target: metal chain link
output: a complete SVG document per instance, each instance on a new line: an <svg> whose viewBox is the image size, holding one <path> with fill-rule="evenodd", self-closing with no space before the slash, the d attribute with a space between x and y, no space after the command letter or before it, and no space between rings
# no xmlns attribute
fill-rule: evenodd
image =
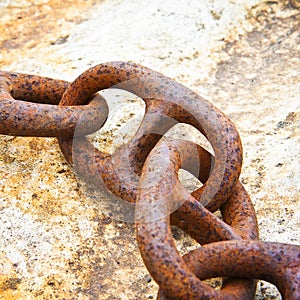
<svg viewBox="0 0 300 300"><path fill-rule="evenodd" d="M124 214L129 214L135 222L138 245L146 267L160 287L157 299L253 299L256 286L256 279L263 279L277 286L284 299L300 300L300 246L259 241L256 215L249 196L239 180L242 163L242 146L237 130L231 121L210 103L186 87L159 73L137 64L125 62L112 62L95 66L82 74L72 83L39 76L0 71L0 133L5 135L57 137L62 151L66 159L78 173L98 187L124 202ZM129 142L110 155L97 150L85 136L101 128L108 116L107 102L96 92L109 88L119 88L133 93L142 98L146 105L144 117L136 133ZM212 145L214 156L200 146L188 141L164 138L164 134L177 123L190 124L201 132ZM198 242L201 247L181 257L172 238L170 225L176 225ZM187 170L202 182L203 186L190 193L184 188L178 177L179 168ZM225 277L221 290L216 290L205 284L202 280L215 277ZM218 210L222 213L222 219L212 213ZM130 203L135 209L128 209Z"/></svg>

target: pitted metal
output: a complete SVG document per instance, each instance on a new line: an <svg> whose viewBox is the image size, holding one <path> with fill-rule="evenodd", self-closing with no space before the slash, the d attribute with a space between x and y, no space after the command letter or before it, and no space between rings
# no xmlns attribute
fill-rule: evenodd
<svg viewBox="0 0 300 300"><path fill-rule="evenodd" d="M93 95L85 102L89 105L62 107L58 106L60 99L70 83L65 81L59 80L33 75L24 74L0 71L0 134L23 136L55 137L60 136L73 136L75 129L78 133L85 134L92 133L100 129L106 119L108 112L108 108L103 98L99 95Z"/></svg>
<svg viewBox="0 0 300 300"><path fill-rule="evenodd" d="M146 267L160 288L157 299L253 299L257 278L276 284L284 299L300 300L300 246L259 241L256 215L249 196L239 180L242 163L242 146L236 127L227 117L210 103L186 87L159 73L137 64L125 62L112 62L98 65L87 70L71 83L65 81L32 75L0 71L0 133L5 135L57 137L62 151L66 159L80 175L100 189L106 190L126 204L131 204L134 208L133 218L136 224L136 232L139 248ZM142 98L146 104L145 115L136 133L129 142L112 154L108 154L95 149L86 136L102 127L108 115L108 103L97 92L109 88L119 88L133 93ZM209 140L214 152L214 156L200 146L188 141L164 138L164 134L177 123L187 123L199 130ZM177 250L171 234L170 225L179 226L202 246L182 257ZM191 193L186 190L178 178L178 169L185 169L199 179L203 185ZM205 284L202 280L214 277L225 277L221 290L216 290ZM222 219L213 214L218 209L221 213Z"/></svg>

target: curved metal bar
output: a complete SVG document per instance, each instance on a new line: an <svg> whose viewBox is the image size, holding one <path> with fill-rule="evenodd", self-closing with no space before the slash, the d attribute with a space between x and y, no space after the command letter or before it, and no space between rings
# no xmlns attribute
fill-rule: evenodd
<svg viewBox="0 0 300 300"><path fill-rule="evenodd" d="M113 161L134 162L135 166L113 164L107 155L95 151L83 138L79 137L79 149L73 156L72 141L60 137L59 141L62 151L70 163L78 153L87 160L99 163L99 167L95 171L104 181L109 190L124 199L134 202L132 195L136 193L134 187L138 180L134 180L133 184L127 188L126 185L121 187L120 183L124 183L130 178L134 178L143 164L146 155L166 130L174 125L174 120L191 124L201 131L208 138L215 152L215 158L214 165L206 186L199 200L211 211L217 210L228 198L233 191L241 169L242 157L242 148L239 136L234 125L228 118L210 103L192 91L157 72L133 63L123 62L112 62L95 66L82 74L68 87L59 105L79 105L83 103L94 93L100 90L113 87L123 89L133 93L146 100L146 112L142 123L136 135L128 144L127 151L121 151L114 155ZM77 170L81 174L85 174L86 164L76 157ZM149 146L149 134L153 139Z"/></svg>
<svg viewBox="0 0 300 300"><path fill-rule="evenodd" d="M296 300L300 298L300 246L296 245L257 241L251 241L233 241L219 242L205 245L186 254L183 258L188 267L193 271L196 276L202 280L215 277L229 277L252 278L261 279L272 283L277 286L283 298L289 300Z"/></svg>
<svg viewBox="0 0 300 300"><path fill-rule="evenodd" d="M269 281L277 286L284 299L300 299L300 246L257 241L258 229L254 208L246 191L238 180L242 161L242 146L235 127L229 119L210 103L184 86L157 72L133 63L121 62L111 62L96 66L81 74L73 83L34 75L0 71L0 134L27 136L57 136L66 159L73 164L78 172L120 199L121 203L130 203L135 210L137 240L144 261L149 271L160 286L158 299L237 299L244 300L253 298L257 278ZM108 108L104 99L95 92L112 87L124 89L141 97L146 102L146 111L142 122L132 140L111 155L103 153L94 148L85 136L100 129L108 116ZM215 153L215 157L194 143L180 140L165 140L164 133L178 122L191 124L207 137ZM176 248L171 234L170 223L179 227L204 246L181 257ZM190 195L178 179L179 168L185 169L201 180L203 186ZM220 291L214 290L200 280L219 276L227 277ZM222 220L211 213L218 209L222 212Z"/></svg>
<svg viewBox="0 0 300 300"><path fill-rule="evenodd" d="M108 108L104 99L99 95L94 96L89 100L87 105L73 106L64 107L58 106L60 99L70 83L65 81L43 77L17 73L13 73L0 71L0 134L24 136L57 137L57 136L72 137L75 131L83 135L92 133L100 129L107 118L108 112Z"/></svg>
<svg viewBox="0 0 300 300"><path fill-rule="evenodd" d="M255 281L230 279L226 289L220 292L206 285L191 271L178 252L172 237L170 226L170 218L168 214L169 206L187 193L179 182L177 172L181 166L181 161L177 143L168 143L161 140L151 152L144 165L137 197L136 225L137 239L143 260L149 271L162 290L159 295L160 299L164 299L164 293L171 299L252 299L255 288ZM236 211L234 215L224 211L225 218L233 224L234 228L217 218L191 196L179 209L172 214L171 219L176 220L178 225L179 221L187 222L188 219L193 220L193 224L198 228L195 232L188 226L180 226L198 240L207 243L218 240L236 239L241 240L240 231L244 238L257 238L258 232L255 214L249 199L239 183L231 201L232 206L231 213L237 208L236 199L243 200L247 204L239 206L240 211ZM159 172L165 175L162 181L154 179L153 168L160 162ZM244 221L242 216L248 216ZM231 215L233 219L229 220Z"/></svg>

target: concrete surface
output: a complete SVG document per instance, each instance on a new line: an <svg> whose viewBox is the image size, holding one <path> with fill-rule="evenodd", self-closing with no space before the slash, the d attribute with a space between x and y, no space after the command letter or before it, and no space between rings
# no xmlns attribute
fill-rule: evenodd
<svg viewBox="0 0 300 300"><path fill-rule="evenodd" d="M103 1L7 0L0 3L0 69L38 74L71 81L92 65L111 60L131 60L157 70L177 80L209 99L235 122L240 132L244 147L244 163L241 178L255 205L259 221L261 238L270 241L300 244L299 179L300 73L300 20L299 1L216 1L152 1L148 4L135 0L120 1L112 0ZM55 139L0 136L0 299L152 299L156 297L157 286L144 267L137 248L133 225L114 220L101 210L101 206L91 200L61 154ZM111 151L130 137L114 126L116 117L123 126L125 121L137 122L144 111L137 98L120 100L112 99L110 103L112 113L109 122L95 141L103 150ZM281 299L275 287L259 281L256 299ZM178 230L174 233L179 250L183 253L198 246ZM131 109L123 109L130 103L136 103Z"/></svg>

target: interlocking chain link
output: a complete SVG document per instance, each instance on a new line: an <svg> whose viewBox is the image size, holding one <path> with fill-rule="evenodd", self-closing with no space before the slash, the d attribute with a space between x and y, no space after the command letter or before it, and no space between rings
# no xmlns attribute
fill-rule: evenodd
<svg viewBox="0 0 300 300"><path fill-rule="evenodd" d="M1 119L0 128L0 134L23 136L58 137L59 136L72 136L76 128L83 135L95 132L101 128L108 114L108 108L104 99L99 95L95 97L87 99L88 105L61 107L57 105L69 85L66 81L31 75L0 71L0 90L1 108L0 115ZM81 126L81 120L88 120L91 119L95 122L85 122ZM23 101L15 101L15 99L20 99Z"/></svg>
<svg viewBox="0 0 300 300"><path fill-rule="evenodd" d="M251 200L239 180L242 162L242 146L237 130L231 121L210 103L189 89L157 72L133 63L123 62L112 62L98 65L84 72L72 83L39 76L0 71L0 133L5 135L57 137L64 156L79 174L113 197L121 200L122 211L135 221L138 245L146 267L159 286L158 299L254 299L257 278L276 284L284 299L300 300L300 246L259 241L257 220ZM146 105L144 117L137 131L130 141L112 154L103 153L95 148L85 136L101 128L108 116L107 102L97 92L109 88L119 88L133 93L142 98ZM214 156L200 146L188 141L164 138L164 134L177 123L187 123L199 130L212 145ZM170 229L171 225L179 226L202 246L181 257L176 248ZM184 188L178 177L179 168L187 170L201 181L204 185L190 193ZM202 280L214 277L225 277L221 290L216 290L205 284ZM217 209L221 211L222 219L213 214Z"/></svg>

